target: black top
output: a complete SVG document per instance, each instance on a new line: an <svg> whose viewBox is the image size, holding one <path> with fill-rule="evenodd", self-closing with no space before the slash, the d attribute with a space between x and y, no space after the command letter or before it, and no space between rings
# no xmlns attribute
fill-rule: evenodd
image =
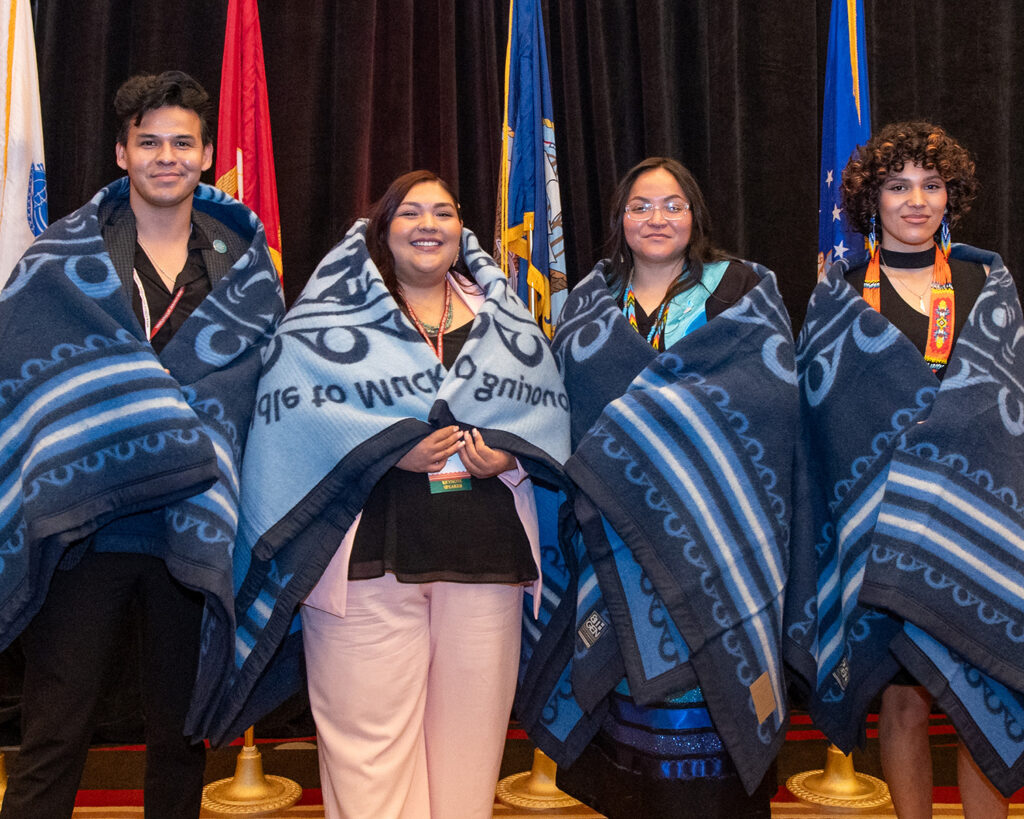
<svg viewBox="0 0 1024 819"><path fill-rule="evenodd" d="M184 266L177 276L174 291L168 291L152 262L140 244L136 242L134 266L145 293L151 327L155 327L170 305L179 288L185 289L176 307L162 327L150 341L158 355L185 321L211 291L211 285L201 251L211 249L213 244L199 226L193 223L188 246L188 256ZM133 291L133 308L142 327L146 326L142 299L136 287Z"/></svg>
<svg viewBox="0 0 1024 819"><path fill-rule="evenodd" d="M880 280L880 313L914 343L923 357L926 349L929 323L929 316L920 313L904 301L882 270ZM954 295L954 325L951 343L954 347L961 331L985 283L986 275L984 266L950 257L949 262ZM867 267L867 262L849 270L845 275L846 280L858 293L862 293ZM911 257L917 254L901 254L894 259L887 252L884 259L907 269L913 269L912 260L904 261L899 257ZM928 251L926 264L919 266L928 266L934 262L934 251ZM946 370L945 365L934 373L941 380Z"/></svg>
<svg viewBox="0 0 1024 819"><path fill-rule="evenodd" d="M709 296L704 304L706 320L709 321L733 305L760 282L760 278L749 266L737 261L731 261L725 271L719 284ZM635 312L638 332L642 337L647 338L659 313L657 308L650 316L645 312L641 305L637 302ZM704 287L699 282L695 287Z"/></svg>
<svg viewBox="0 0 1024 819"><path fill-rule="evenodd" d="M431 494L428 475L394 467L384 474L364 504L349 564L349 580L368 579L392 572L400 582L419 583L442 581L477 583L524 583L537 579L537 571L523 527L515 508L512 494L499 478L468 478L469 490ZM450 369L470 333L472 320L444 334L443 364Z"/></svg>

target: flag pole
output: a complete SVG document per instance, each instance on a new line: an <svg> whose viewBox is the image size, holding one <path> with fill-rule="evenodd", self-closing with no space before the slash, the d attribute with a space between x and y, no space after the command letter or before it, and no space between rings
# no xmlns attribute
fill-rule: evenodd
<svg viewBox="0 0 1024 819"><path fill-rule="evenodd" d="M528 295L524 297L530 312L549 337L554 316L542 314L545 308L544 295L530 280L539 273L534 264L534 250L539 240L549 255L551 246L549 186L557 192L552 117L548 92L542 91L539 96L531 96L529 106L521 99L521 60L516 60L516 120L510 124L510 101L512 97L513 51L528 39L518 27L521 21L516 12L517 0L509 0L508 37L506 50L501 169L499 181L500 261L502 271L508 276L511 262L520 269L516 279L517 290L525 277ZM533 810L551 810L581 804L556 787L557 764L539 749L534 748L532 769L506 777L497 783L496 796L504 805ZM517 162L517 168L529 167L536 178L531 179L533 191L542 190L544 195L527 198L525 207L517 206L514 214L509 212L513 150L521 157L526 149L543 152L542 173L537 174L537 162ZM532 21L534 81L546 88L545 47L540 6L533 0L525 2L520 1L525 20ZM552 272L549 259L542 274L548 281L547 298L550 309L550 279ZM549 146L533 144L543 135L545 125L550 132ZM521 191L524 181L517 178L516 187ZM560 199L556 198L558 218L560 224ZM510 226L510 215L519 223ZM517 197L517 205L523 205L521 197ZM534 114L533 123L526 114ZM533 81L528 84L533 95Z"/></svg>
<svg viewBox="0 0 1024 819"><path fill-rule="evenodd" d="M502 138L502 152L499 179L499 201L498 205L500 246L499 259L500 268L506 279L510 276L509 263L509 253L508 196L510 165L511 160L509 148L510 132L508 115L511 49L512 43L512 26L514 11L514 0L509 1L509 32L506 51L504 83Z"/></svg>
<svg viewBox="0 0 1024 819"><path fill-rule="evenodd" d="M855 148L870 137L870 110L868 94L863 0L832 0L823 110L819 200L819 247L817 268L818 280L822 279L833 262L856 250L854 237L841 207L840 186L842 171ZM869 810L888 804L890 799L885 781L855 771L851 754L845 754L833 743L827 749L824 768L795 774L787 782L787 787L800 801L841 811Z"/></svg>
<svg viewBox="0 0 1024 819"><path fill-rule="evenodd" d="M226 24L218 121L218 139L215 170L217 187L240 201L257 214L265 229L268 246L280 278L282 249L264 62L257 0L229 0ZM285 808L295 803L301 795L301 787L290 779L264 774L261 755L255 744L254 726L245 731L233 778L217 780L204 788L202 806L214 813L255 815Z"/></svg>

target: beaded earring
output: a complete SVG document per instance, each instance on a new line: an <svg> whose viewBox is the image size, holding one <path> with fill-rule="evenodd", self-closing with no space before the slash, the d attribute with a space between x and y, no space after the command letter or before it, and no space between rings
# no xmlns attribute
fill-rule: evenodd
<svg viewBox="0 0 1024 819"><path fill-rule="evenodd" d="M950 231L948 209L944 214L942 219L940 231L940 248L944 256L948 259L951 247L951 240Z"/></svg>
<svg viewBox="0 0 1024 819"><path fill-rule="evenodd" d="M870 217L870 229L867 239L869 255L869 260L865 275L862 296L869 306L875 310L880 312L880 264L879 243L876 228L876 213Z"/></svg>

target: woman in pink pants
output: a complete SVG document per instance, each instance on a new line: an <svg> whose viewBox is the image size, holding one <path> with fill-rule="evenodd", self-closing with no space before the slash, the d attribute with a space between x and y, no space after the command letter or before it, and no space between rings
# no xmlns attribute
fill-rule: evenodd
<svg viewBox="0 0 1024 819"><path fill-rule="evenodd" d="M374 482L328 567L301 609L310 699L318 731L321 779L327 816L384 819L466 819L490 817L516 680L524 587L539 584L536 516L530 473L556 474L568 448L568 404L544 338L495 265L463 227L457 198L446 183L428 171L402 175L323 263L311 281L340 281L338 300L355 306L345 345L359 337L387 337L373 377L346 386L344 361L319 382L344 387L348 405L396 418L370 438L378 442L405 430L406 444L389 447L390 458L369 459L364 480ZM376 304L389 308L368 319Z"/></svg>

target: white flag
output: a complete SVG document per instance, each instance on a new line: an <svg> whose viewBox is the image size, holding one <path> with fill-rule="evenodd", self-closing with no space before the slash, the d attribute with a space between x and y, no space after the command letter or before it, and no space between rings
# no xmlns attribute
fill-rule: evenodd
<svg viewBox="0 0 1024 819"><path fill-rule="evenodd" d="M6 283L14 266L27 248L47 225L47 211L42 129L36 56L29 0L0 0L0 21L6 35L0 43L0 64L5 72L4 106L1 110L3 132L0 189L0 286Z"/></svg>

